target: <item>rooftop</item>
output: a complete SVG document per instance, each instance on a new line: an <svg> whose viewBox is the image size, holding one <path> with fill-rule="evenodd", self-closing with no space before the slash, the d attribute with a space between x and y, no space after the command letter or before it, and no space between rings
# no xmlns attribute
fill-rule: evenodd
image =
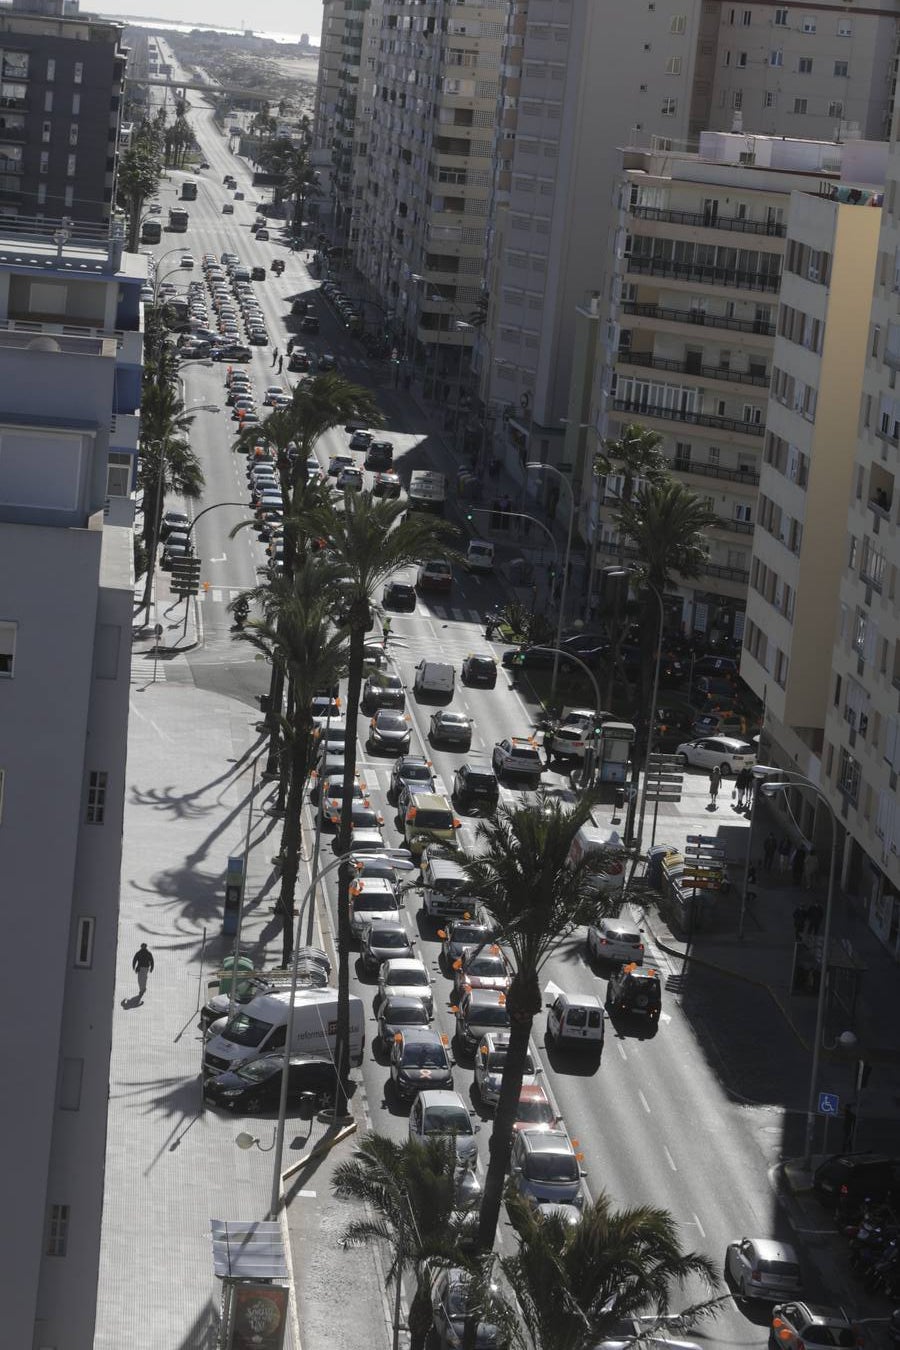
<svg viewBox="0 0 900 1350"><path fill-rule="evenodd" d="M0 266L91 276L105 276L143 280L147 275L147 259L143 255L124 252L124 227L118 219L108 227L85 224L65 219L56 223L37 218L18 216L0 217Z"/></svg>

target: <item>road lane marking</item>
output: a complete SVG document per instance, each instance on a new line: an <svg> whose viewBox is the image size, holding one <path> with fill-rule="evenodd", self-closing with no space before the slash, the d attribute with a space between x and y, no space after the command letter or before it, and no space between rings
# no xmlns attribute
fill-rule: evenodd
<svg viewBox="0 0 900 1350"><path fill-rule="evenodd" d="M638 1093L639 1099L646 1113L651 1115L651 1108L643 1092L639 1088Z"/></svg>
<svg viewBox="0 0 900 1350"><path fill-rule="evenodd" d="M623 1059L623 1061L627 1060L627 1054L624 1046L621 1041L616 1041L616 1045L621 1058Z"/></svg>
<svg viewBox="0 0 900 1350"><path fill-rule="evenodd" d="M670 1166L675 1173L678 1170L675 1162L668 1148L663 1144L663 1151Z"/></svg>
<svg viewBox="0 0 900 1350"><path fill-rule="evenodd" d="M706 1236L705 1231L696 1213L693 1213L693 1220L699 1231L701 1239L705 1240Z"/></svg>

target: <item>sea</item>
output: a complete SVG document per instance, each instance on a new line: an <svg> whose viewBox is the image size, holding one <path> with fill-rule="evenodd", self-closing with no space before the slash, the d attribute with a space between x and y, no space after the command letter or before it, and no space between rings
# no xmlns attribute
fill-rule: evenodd
<svg viewBox="0 0 900 1350"><path fill-rule="evenodd" d="M155 30L164 30L182 32L198 30L241 36L245 30L224 27L203 23L182 23L147 17L141 17L104 13L103 17L135 27L146 27ZM277 43L288 44L299 44L301 35L252 29L253 36L271 40ZM314 52L318 50L317 46L311 42L309 51Z"/></svg>

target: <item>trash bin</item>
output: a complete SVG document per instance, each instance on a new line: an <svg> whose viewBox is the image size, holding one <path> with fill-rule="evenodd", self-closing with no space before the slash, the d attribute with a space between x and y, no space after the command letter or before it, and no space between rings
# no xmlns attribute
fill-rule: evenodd
<svg viewBox="0 0 900 1350"><path fill-rule="evenodd" d="M232 955L224 959L222 963L223 974L220 978L219 987L219 993L231 994L235 969L238 973L238 982L244 977L248 977L254 971L254 963L250 957L242 956L235 959Z"/></svg>
<svg viewBox="0 0 900 1350"><path fill-rule="evenodd" d="M651 887L657 890L661 890L663 881L662 868L663 859L671 850L671 846L665 845L656 845L648 850L647 861L647 880Z"/></svg>

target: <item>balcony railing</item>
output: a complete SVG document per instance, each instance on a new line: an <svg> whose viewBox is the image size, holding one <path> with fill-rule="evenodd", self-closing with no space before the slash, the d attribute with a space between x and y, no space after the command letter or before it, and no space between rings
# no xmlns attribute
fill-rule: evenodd
<svg viewBox="0 0 900 1350"><path fill-rule="evenodd" d="M775 337L775 324L759 320L738 319L716 314L711 314L697 310L683 310L645 303L627 302L621 304L622 313L674 322L685 323L759 335L769 337Z"/></svg>
<svg viewBox="0 0 900 1350"><path fill-rule="evenodd" d="M786 236L786 225L772 221L754 221L731 216L710 215L706 213L637 205L632 208L631 213L637 218L718 229L740 233L762 235L781 238Z"/></svg>
<svg viewBox="0 0 900 1350"><path fill-rule="evenodd" d="M758 472L748 469L733 469L710 463L676 458L673 462L672 467L675 472L715 478L730 481L758 485L760 476Z"/></svg>
<svg viewBox="0 0 900 1350"><path fill-rule="evenodd" d="M702 569L704 574L747 584L749 583L749 572L743 568L731 567L709 562L705 562ZM596 544L597 552L630 560L636 560L640 558L639 551L632 547L624 547L615 540L599 539Z"/></svg>
<svg viewBox="0 0 900 1350"><path fill-rule="evenodd" d="M636 352L621 348L618 353L618 361L622 363L692 375L707 379L741 383L767 389L770 376L766 373L757 375L748 372L732 371L728 367L704 365L682 360L657 357L652 352Z"/></svg>
<svg viewBox="0 0 900 1350"><path fill-rule="evenodd" d="M635 400L613 399L612 404L614 411L633 413L640 417L648 417L685 423L755 436L763 437L765 429L764 424L752 422L730 417L705 414L683 409L677 409L645 404Z"/></svg>
<svg viewBox="0 0 900 1350"><path fill-rule="evenodd" d="M737 289L765 292L777 292L780 287L780 275L718 266L677 262L665 259L636 256L632 254L626 260L627 271L634 273L672 278L697 284L709 284L722 286L732 290Z"/></svg>
<svg viewBox="0 0 900 1350"><path fill-rule="evenodd" d="M753 523L737 519L718 516L716 523L716 528L743 534L752 535L755 527Z"/></svg>

